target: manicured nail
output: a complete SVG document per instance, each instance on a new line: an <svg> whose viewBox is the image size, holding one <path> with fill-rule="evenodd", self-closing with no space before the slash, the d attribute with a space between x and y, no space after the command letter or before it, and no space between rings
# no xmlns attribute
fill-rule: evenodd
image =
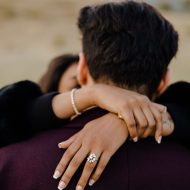
<svg viewBox="0 0 190 190"><path fill-rule="evenodd" d="M158 144L160 144L162 139L162 136L160 136L157 141Z"/></svg>
<svg viewBox="0 0 190 190"><path fill-rule="evenodd" d="M53 176L54 179L58 179L60 176L60 172L57 170L56 170Z"/></svg>
<svg viewBox="0 0 190 190"><path fill-rule="evenodd" d="M134 137L133 140L135 142L137 142L138 141L138 137Z"/></svg>
<svg viewBox="0 0 190 190"><path fill-rule="evenodd" d="M92 186L95 182L95 180L91 179L89 181L89 186Z"/></svg>
<svg viewBox="0 0 190 190"><path fill-rule="evenodd" d="M78 185L76 188L76 190L83 190L82 186Z"/></svg>
<svg viewBox="0 0 190 190"><path fill-rule="evenodd" d="M64 143L59 143L58 146L60 148L62 148L62 144Z"/></svg>
<svg viewBox="0 0 190 190"><path fill-rule="evenodd" d="M66 184L62 181L61 181L58 186L58 188L59 190L63 190L66 186Z"/></svg>

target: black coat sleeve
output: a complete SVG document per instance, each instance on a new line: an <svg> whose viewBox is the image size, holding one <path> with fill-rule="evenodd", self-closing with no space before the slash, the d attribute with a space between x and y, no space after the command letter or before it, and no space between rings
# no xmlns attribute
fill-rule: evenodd
<svg viewBox="0 0 190 190"><path fill-rule="evenodd" d="M59 93L56 92L54 92L50 93L44 94L36 98L35 98L29 102L26 108L26 118L28 122L27 125L29 126L30 130L36 131L37 132L43 130L51 129L62 126L68 122L69 122L69 119L60 119L55 115L53 110L52 107L52 98Z"/></svg>
<svg viewBox="0 0 190 190"><path fill-rule="evenodd" d="M17 141L23 139L23 138L28 136L25 124L28 122L25 115L26 114L25 110L27 103L36 97L43 95L39 87L35 83L28 81L22 81L6 86L0 90L0 146L3 146Z"/></svg>
<svg viewBox="0 0 190 190"><path fill-rule="evenodd" d="M175 126L174 132L173 132L171 136L166 137L165 139L172 140L173 140L186 146L190 147L190 97L190 83L184 82L177 82L170 86L169 87L162 96L160 96L157 100L158 103L163 104L167 106L167 109L171 116L174 122Z"/></svg>
<svg viewBox="0 0 190 190"><path fill-rule="evenodd" d="M57 127L61 123L67 122L67 120L63 120L59 119L55 116L51 106L52 98L58 93L43 94L40 88L37 84L30 81L22 81L3 87L0 91L0 147L19 141L23 140L29 137L35 133L42 130L49 129Z"/></svg>

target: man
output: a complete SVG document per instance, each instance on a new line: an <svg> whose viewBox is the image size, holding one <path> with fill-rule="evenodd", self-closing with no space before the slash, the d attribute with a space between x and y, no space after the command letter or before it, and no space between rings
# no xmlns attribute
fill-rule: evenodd
<svg viewBox="0 0 190 190"><path fill-rule="evenodd" d="M170 23L166 20L152 7L144 3L131 2L109 3L102 5L83 8L80 13L79 21L79 27L82 33L83 39L83 52L80 56L78 72L78 80L82 86L89 85L100 82L110 84L137 91L147 95L153 99L163 91L167 87L168 75L167 68L171 60L176 53L177 49L178 35ZM189 151L181 146L170 143L157 146L151 142L146 141L135 144L129 142L125 143L111 159L101 179L93 186L89 189L159 189L179 189L188 188L189 182L189 178L188 174L190 167L189 163L190 157ZM48 131L20 144L1 149L0 172L3 174L0 178L1 187L8 190L14 188L15 190L30 189L51 189L56 188L57 183L51 179L51 175L61 155L61 151L54 149L57 143L69 137L83 127L85 123L92 119L104 114L102 110L91 110L71 122L63 129ZM91 152L91 156L85 164L92 170L101 156L96 152ZM81 173L80 167L67 189L73 189ZM84 188L83 184L79 181L77 188L79 190ZM127 137L127 129L122 128L123 132ZM61 183L65 182L63 177ZM78 105L74 105L76 110ZM63 186L58 188L63 190ZM186 174L187 178L183 178Z"/></svg>

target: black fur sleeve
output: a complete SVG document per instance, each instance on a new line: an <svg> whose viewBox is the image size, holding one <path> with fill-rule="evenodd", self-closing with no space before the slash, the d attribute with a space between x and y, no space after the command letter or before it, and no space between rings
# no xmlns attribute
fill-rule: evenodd
<svg viewBox="0 0 190 190"><path fill-rule="evenodd" d="M166 105L168 111L172 117L173 120L175 124L175 129L172 135L167 137L166 139L170 140L171 139L184 145L188 147L190 147L190 83L186 82L179 82L172 84L157 100L158 103Z"/></svg>
<svg viewBox="0 0 190 190"><path fill-rule="evenodd" d="M181 105L189 106L190 104L190 83L181 81L182 82L177 82L169 86L167 90L157 99L157 102L164 103L173 103Z"/></svg>
<svg viewBox="0 0 190 190"><path fill-rule="evenodd" d="M30 81L22 81L7 86L1 89L0 90L0 146L3 146L17 141L26 138L29 134L29 130L26 130L26 123L28 123L26 115L26 107L30 101L37 97L41 96L42 94L41 90L38 85Z"/></svg>

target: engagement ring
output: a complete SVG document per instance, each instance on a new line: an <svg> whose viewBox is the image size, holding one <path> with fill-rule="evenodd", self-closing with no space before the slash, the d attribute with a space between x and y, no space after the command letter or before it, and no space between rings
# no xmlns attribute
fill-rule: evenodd
<svg viewBox="0 0 190 190"><path fill-rule="evenodd" d="M96 155L93 153L92 153L88 156L87 160L89 163L93 163L98 160Z"/></svg>

